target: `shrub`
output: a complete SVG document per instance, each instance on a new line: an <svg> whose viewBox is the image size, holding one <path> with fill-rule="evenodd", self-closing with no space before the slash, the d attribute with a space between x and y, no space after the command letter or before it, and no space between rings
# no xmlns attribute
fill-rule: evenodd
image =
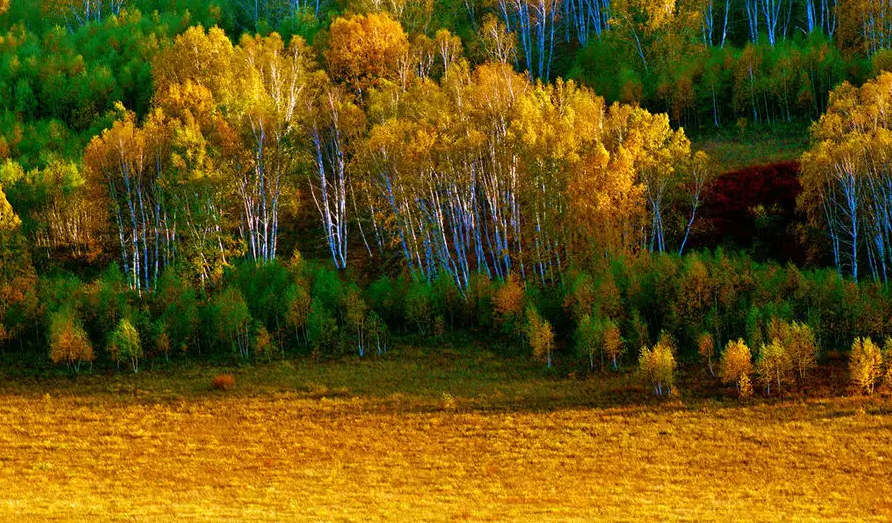
<svg viewBox="0 0 892 523"><path fill-rule="evenodd" d="M882 375L882 366L883 360L881 352L878 346L869 338L856 338L853 343L851 350L849 367L851 379L854 385L867 394L872 394L878 381Z"/></svg>
<svg viewBox="0 0 892 523"><path fill-rule="evenodd" d="M214 377L212 381L212 386L214 389L226 391L234 387L235 383L235 379L233 375L229 374L222 374Z"/></svg>
<svg viewBox="0 0 892 523"><path fill-rule="evenodd" d="M724 383L734 383L739 394L743 396L744 385L751 386L749 377L753 369L751 351L743 339L729 341L725 348L720 365L720 375Z"/></svg>

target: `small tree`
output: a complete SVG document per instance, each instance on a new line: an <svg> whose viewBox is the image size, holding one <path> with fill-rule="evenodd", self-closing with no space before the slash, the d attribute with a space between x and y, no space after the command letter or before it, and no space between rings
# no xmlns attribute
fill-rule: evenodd
<svg viewBox="0 0 892 523"><path fill-rule="evenodd" d="M611 359L614 369L618 368L617 360L625 350L618 326L611 320L608 319L603 329L602 342L603 350L607 357Z"/></svg>
<svg viewBox="0 0 892 523"><path fill-rule="evenodd" d="M745 384L751 392L750 376L753 369L751 351L742 338L735 341L733 340L729 341L722 356L720 367L720 373L723 383L734 383L737 389L739 395L744 396Z"/></svg>
<svg viewBox="0 0 892 523"><path fill-rule="evenodd" d="M578 356L588 358L590 365L590 371L594 370L594 358L599 348L602 334L600 323L589 315L584 315L580 321L576 331L575 342L576 352Z"/></svg>
<svg viewBox="0 0 892 523"><path fill-rule="evenodd" d="M785 346L776 338L770 343L762 346L759 353L759 358L756 369L758 374L760 383L766 388L766 393L770 395L770 388L772 383L776 383L779 391L783 383L789 380L793 370L793 363Z"/></svg>
<svg viewBox="0 0 892 523"><path fill-rule="evenodd" d="M875 388L877 382L882 375L882 355L878 346L868 337L855 339L851 349L849 369L852 381L859 389L868 394L872 394Z"/></svg>
<svg viewBox="0 0 892 523"><path fill-rule="evenodd" d="M72 311L66 308L50 315L50 358L55 363L64 363L78 373L81 362L92 362L94 358L93 348L83 327Z"/></svg>
<svg viewBox="0 0 892 523"><path fill-rule="evenodd" d="M366 330L365 326L368 312L368 306L362 297L358 289L355 288L344 294L342 306L344 311L344 318L347 325L355 332L358 352L360 357L364 356L365 348L365 338Z"/></svg>
<svg viewBox="0 0 892 523"><path fill-rule="evenodd" d="M793 366L796 370L800 379L804 378L806 371L817 366L817 360L818 348L814 334L811 328L806 324L797 322L793 322L787 331L786 339L782 340Z"/></svg>
<svg viewBox="0 0 892 523"><path fill-rule="evenodd" d="M120 321L115 329L111 334L109 338L108 348L111 356L114 361L119 364L123 362L128 363L135 374L139 369L139 362L143 355L143 349L140 340L139 333L129 320L125 318Z"/></svg>
<svg viewBox="0 0 892 523"><path fill-rule="evenodd" d="M169 337L165 331L161 330L156 336L155 341L155 354L163 354L165 358L165 361L169 363L169 356L171 349L171 343Z"/></svg>
<svg viewBox="0 0 892 523"><path fill-rule="evenodd" d="M643 345L639 358L639 372L646 381L653 386L656 395L663 395L664 391L669 394L674 384L675 371L677 366L671 347L659 341L652 349Z"/></svg>
<svg viewBox="0 0 892 523"><path fill-rule="evenodd" d="M251 320L249 310L241 292L236 287L228 287L213 298L210 303L207 312L213 335L220 344L229 344L244 359L248 359L250 355L249 327Z"/></svg>
<svg viewBox="0 0 892 523"><path fill-rule="evenodd" d="M376 344L377 350L379 356L387 352L387 347L388 331L386 323L383 320L375 311L371 311L368 316L366 327L367 335L369 339L374 339Z"/></svg>
<svg viewBox="0 0 892 523"><path fill-rule="evenodd" d="M310 294L303 285L296 285L290 287L286 293L286 298L288 305L285 315L286 324L292 329L296 338L299 338L302 332L304 341L307 341L307 335L306 326L310 308L311 300Z"/></svg>
<svg viewBox="0 0 892 523"><path fill-rule="evenodd" d="M715 377L714 368L713 370L712 360L715 356L715 343L712 335L704 332L697 337L698 351L701 357L706 360L710 374Z"/></svg>
<svg viewBox="0 0 892 523"><path fill-rule="evenodd" d="M548 368L552 367L552 352L554 348L554 333L551 325L546 319L542 318L534 306L530 305L526 307L526 315L527 319L526 328L526 336L536 358L545 360Z"/></svg>
<svg viewBox="0 0 892 523"><path fill-rule="evenodd" d="M274 340L264 325L259 325L256 329L252 341L251 348L255 358L270 360L276 354L278 350Z"/></svg>
<svg viewBox="0 0 892 523"><path fill-rule="evenodd" d="M884 369L882 384L887 390L892 389L892 337L887 337L884 342L884 346L882 350L882 358L885 371Z"/></svg>
<svg viewBox="0 0 892 523"><path fill-rule="evenodd" d="M493 299L497 320L506 334L516 335L520 333L522 324L525 304L525 291L518 277L513 272L507 278L503 284L498 287L494 295Z"/></svg>

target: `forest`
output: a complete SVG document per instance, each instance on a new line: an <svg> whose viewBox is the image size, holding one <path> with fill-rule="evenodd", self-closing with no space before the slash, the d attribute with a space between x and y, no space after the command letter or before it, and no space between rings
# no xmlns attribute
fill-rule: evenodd
<svg viewBox="0 0 892 523"><path fill-rule="evenodd" d="M446 340L460 332L571 373L634 367L657 396L673 391L678 365L700 368L741 396L801 386L820 361L847 353L853 386L867 393L892 387L892 199L892 6L871 0L462 0L220 0L0 0L0 343L4 373L134 372L183 360L248 364L299 357L321 361L382 356L398 339ZM697 144L714 135L747 141L769 133L802 134L807 145L789 161L768 165L754 153L746 169L733 171Z"/></svg>

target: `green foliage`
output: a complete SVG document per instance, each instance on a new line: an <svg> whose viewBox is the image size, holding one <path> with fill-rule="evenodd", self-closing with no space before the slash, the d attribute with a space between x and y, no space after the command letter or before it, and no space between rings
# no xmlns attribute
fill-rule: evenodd
<svg viewBox="0 0 892 523"><path fill-rule="evenodd" d="M238 288L231 286L214 295L203 310L204 324L215 346L222 348L231 348L241 359L248 359L250 355L249 327L252 319L247 304Z"/></svg>
<svg viewBox="0 0 892 523"><path fill-rule="evenodd" d="M306 324L308 342L312 348L315 355L320 356L331 356L338 355L339 349L338 324L333 312L325 305L324 301L318 298L313 298L310 307Z"/></svg>
<svg viewBox="0 0 892 523"><path fill-rule="evenodd" d="M199 325L199 307L196 291L189 282L185 280L174 270L168 270L163 273L156 286L154 297L154 308L162 331L169 340L169 349L182 352L188 352L190 345L196 338Z"/></svg>
<svg viewBox="0 0 892 523"><path fill-rule="evenodd" d="M137 330L127 318L121 320L109 336L108 345L108 350L112 360L119 364L124 363L128 364L134 373L138 372L140 359L143 357L143 349L139 334Z"/></svg>

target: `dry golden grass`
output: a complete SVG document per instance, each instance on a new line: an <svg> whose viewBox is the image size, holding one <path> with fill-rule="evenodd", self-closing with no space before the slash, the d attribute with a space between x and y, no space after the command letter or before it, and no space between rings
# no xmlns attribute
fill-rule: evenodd
<svg viewBox="0 0 892 523"><path fill-rule="evenodd" d="M148 376L84 378L4 386L0 391L0 521L515 521L701 521L888 520L892 515L892 401L859 398L819 399L747 404L684 397L656 403L642 394L643 405L597 406L615 388L633 389L626 379L574 380L521 376L515 385L496 380L491 388L467 389L460 386L468 371L455 368L454 392L427 393L421 386L406 393L354 394L334 381L331 372L288 368L290 375L322 381L271 391L272 376L252 381L239 373L239 388L228 393L211 391L207 376L195 377L206 389L175 393L163 388L174 382ZM591 406L549 407L544 387L602 397ZM355 367L379 369L384 379L393 379L396 370L364 362Z"/></svg>

